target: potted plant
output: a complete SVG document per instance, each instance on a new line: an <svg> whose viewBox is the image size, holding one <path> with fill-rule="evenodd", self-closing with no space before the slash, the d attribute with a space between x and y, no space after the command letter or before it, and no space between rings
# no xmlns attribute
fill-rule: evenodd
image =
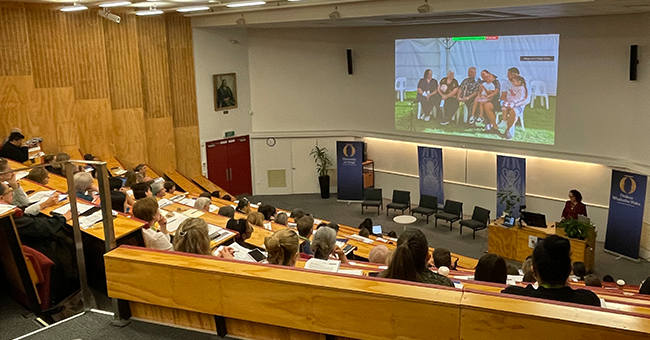
<svg viewBox="0 0 650 340"><path fill-rule="evenodd" d="M319 177L319 182L321 193L321 198L325 199L330 197L330 178L328 174L329 170L333 164L332 160L329 155L327 148L323 147L315 146L310 153L314 158Z"/></svg>
<svg viewBox="0 0 650 340"><path fill-rule="evenodd" d="M512 215L512 210L516 204L521 203L521 197L510 190L506 191L501 191L497 193L497 197L499 200L500 204L505 204L504 214L509 216Z"/></svg>
<svg viewBox="0 0 650 340"><path fill-rule="evenodd" d="M556 224L558 229L564 229L564 234L569 238L576 238L580 240L586 240L590 235L591 232L596 233L594 226L589 222L583 222L576 219L566 219Z"/></svg>

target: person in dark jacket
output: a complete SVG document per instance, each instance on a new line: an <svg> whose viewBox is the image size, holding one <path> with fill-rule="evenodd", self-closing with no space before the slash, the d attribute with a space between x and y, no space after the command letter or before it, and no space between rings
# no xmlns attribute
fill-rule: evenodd
<svg viewBox="0 0 650 340"><path fill-rule="evenodd" d="M28 152L29 148L27 146L23 146L23 142L25 137L22 133L14 131L9 135L8 140L4 143L0 149L0 157L10 159L21 163L26 162L29 158Z"/></svg>

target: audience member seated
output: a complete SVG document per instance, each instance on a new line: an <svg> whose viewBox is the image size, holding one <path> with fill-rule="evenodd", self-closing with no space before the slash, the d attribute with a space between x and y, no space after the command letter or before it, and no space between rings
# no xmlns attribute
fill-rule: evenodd
<svg viewBox="0 0 650 340"><path fill-rule="evenodd" d="M134 170L129 170L125 173L124 178L125 176L125 181L124 186L128 188L131 188L138 183L136 174Z"/></svg>
<svg viewBox="0 0 650 340"><path fill-rule="evenodd" d="M247 219L248 223L252 226L264 227L264 215L258 212L253 212L248 215Z"/></svg>
<svg viewBox="0 0 650 340"><path fill-rule="evenodd" d="M479 260L475 270L474 280L487 282L500 283L505 284L507 280L507 266L505 260L500 256L493 254L489 254L482 256Z"/></svg>
<svg viewBox="0 0 650 340"><path fill-rule="evenodd" d="M264 219L270 221L274 221L277 210L274 206L263 204L265 205L261 205L258 209L258 212L262 213L264 215Z"/></svg>
<svg viewBox="0 0 650 340"><path fill-rule="evenodd" d="M175 251L204 255L210 255L211 253L208 224L203 219L197 218L188 218L180 224L174 235L173 246Z"/></svg>
<svg viewBox="0 0 650 340"><path fill-rule="evenodd" d="M230 218L234 218L235 214L235 211L233 207L231 206L223 206L219 208L218 213L220 215Z"/></svg>
<svg viewBox="0 0 650 340"><path fill-rule="evenodd" d="M275 223L277 223L283 225L287 225L288 220L288 216L283 212L279 212L275 218Z"/></svg>
<svg viewBox="0 0 650 340"><path fill-rule="evenodd" d="M256 249L256 247L245 242L247 240L251 237L255 229L250 225L246 219L236 219L232 218L226 223L226 228L234 231L238 233L235 237L235 242L241 246L248 249Z"/></svg>
<svg viewBox="0 0 650 340"><path fill-rule="evenodd" d="M243 197L238 201L236 211L237 212L247 215L251 213L250 204L249 200L247 198Z"/></svg>
<svg viewBox="0 0 650 340"><path fill-rule="evenodd" d="M390 261L390 257L391 253L390 249L384 245L378 245L373 247L370 252L368 256L369 262L374 263L385 265L388 265Z"/></svg>
<svg viewBox="0 0 650 340"><path fill-rule="evenodd" d="M644 280L643 281L640 286L639 293L642 294L646 295L650 295L650 277L649 277Z"/></svg>
<svg viewBox="0 0 650 340"><path fill-rule="evenodd" d="M160 199L165 197L166 191L164 187L164 183L160 182L156 182L154 181L151 185L151 189L153 196Z"/></svg>
<svg viewBox="0 0 650 340"><path fill-rule="evenodd" d="M153 192L152 194L151 186L147 183L138 183L131 186L131 190L133 191L133 195L136 200L139 200L148 197L153 197Z"/></svg>
<svg viewBox="0 0 650 340"><path fill-rule="evenodd" d="M585 276L587 275L587 271L584 262L583 262L578 261L573 263L572 267L573 275L575 275L579 281L583 281Z"/></svg>
<svg viewBox="0 0 650 340"><path fill-rule="evenodd" d="M372 230L373 224L371 219L370 218L366 218L360 223L359 228L360 229L364 229Z"/></svg>
<svg viewBox="0 0 650 340"><path fill-rule="evenodd" d="M433 262L435 267L437 268L446 267L450 269L452 269L451 253L448 249L444 248L436 247L438 248L435 248L432 254Z"/></svg>
<svg viewBox="0 0 650 340"><path fill-rule="evenodd" d="M208 198L202 197L200 197L196 199L194 206L194 208L200 211L209 212L211 204L211 200Z"/></svg>
<svg viewBox="0 0 650 340"><path fill-rule="evenodd" d="M45 168L39 167L41 168L33 168L26 177L28 179L32 181L43 185L47 185L48 184L50 179L49 174L49 173Z"/></svg>
<svg viewBox="0 0 650 340"><path fill-rule="evenodd" d="M523 275L523 277L522 282L533 283L537 282L533 272L531 271Z"/></svg>
<svg viewBox="0 0 650 340"><path fill-rule="evenodd" d="M98 192L98 188L94 185L93 178L91 174L86 172L79 172L74 175L74 186L75 192L77 197L83 199L87 201L92 202L94 193Z"/></svg>
<svg viewBox="0 0 650 340"><path fill-rule="evenodd" d="M223 199L227 201L232 201L232 199L230 195L225 195L224 194Z"/></svg>
<svg viewBox="0 0 650 340"><path fill-rule="evenodd" d="M359 230L359 234L360 236L368 238L370 236L370 232L369 230L364 228Z"/></svg>
<svg viewBox="0 0 650 340"><path fill-rule="evenodd" d="M173 250L173 247L170 241L170 236L166 227L167 222L164 216L160 213L158 203L154 197L145 197L137 201L133 207L133 216L146 222L145 226L142 229L142 233L146 248L166 250Z"/></svg>
<svg viewBox="0 0 650 340"><path fill-rule="evenodd" d="M292 209L290 217L295 221L297 221L297 219L299 219L303 216L307 215L307 213L302 210L303 209L297 208L293 210Z"/></svg>
<svg viewBox="0 0 650 340"><path fill-rule="evenodd" d="M507 275L520 275L519 272L519 271L516 266L509 264L507 264Z"/></svg>
<svg viewBox="0 0 650 340"><path fill-rule="evenodd" d="M602 282L615 283L615 282L614 278L610 275L605 275L603 278Z"/></svg>
<svg viewBox="0 0 650 340"><path fill-rule="evenodd" d="M199 196L199 197L206 198L210 199L211 200L212 195L208 192L202 192Z"/></svg>
<svg viewBox="0 0 650 340"><path fill-rule="evenodd" d="M47 170L53 173L57 175L64 176L65 176L65 164L53 164L51 170ZM55 160L56 162L60 162L67 161L71 159L70 155L66 153L60 153L55 156Z"/></svg>
<svg viewBox="0 0 650 340"><path fill-rule="evenodd" d="M58 204L59 195L55 194L42 203L36 203L29 205L29 200L22 189L16 190L11 189L10 186L0 181L0 203L11 205L15 205L22 209L25 214L35 216L39 214L41 210L54 205Z"/></svg>
<svg viewBox="0 0 650 340"><path fill-rule="evenodd" d="M49 172L51 173L53 169L52 165L50 164L56 161L56 155L48 154L43 157L43 164L46 164L45 169Z"/></svg>
<svg viewBox="0 0 650 340"><path fill-rule="evenodd" d="M82 157L87 161L99 161L99 158L91 154L86 154ZM92 178L96 178L97 169L96 166L92 165L87 165L86 169L91 169L91 175L94 177Z"/></svg>
<svg viewBox="0 0 650 340"><path fill-rule="evenodd" d="M595 306L600 306L600 301L597 295L590 291L581 289L574 290L567 285L567 280L571 272L571 247L568 239L555 235L549 235L536 246L533 252L533 271L540 286L536 289L530 284L525 288L514 286L507 287L501 293L520 295L544 299Z"/></svg>
<svg viewBox="0 0 650 340"><path fill-rule="evenodd" d="M313 231L313 225L314 221L313 217L309 216L304 216L295 221L299 236L301 240L300 247L300 252L308 255L312 255L310 239L312 235Z"/></svg>
<svg viewBox="0 0 650 340"><path fill-rule="evenodd" d="M327 227L334 229L338 234L339 231L339 225L337 223L333 222L329 222L327 225Z"/></svg>
<svg viewBox="0 0 650 340"><path fill-rule="evenodd" d="M584 279L585 286L598 287L602 287L602 283L601 282L596 275L592 274L589 274L585 276Z"/></svg>
<svg viewBox="0 0 650 340"><path fill-rule="evenodd" d="M313 253L314 258L322 260L329 260L331 255L334 259L334 255L344 264L348 263L347 257L341 248L336 243L336 231L332 228L319 228L313 236L313 241L311 245L311 249Z"/></svg>
<svg viewBox="0 0 650 340"><path fill-rule="evenodd" d="M173 195L174 194L176 190L176 186L174 182L170 181L165 181L164 183L164 187L166 192Z"/></svg>
<svg viewBox="0 0 650 340"><path fill-rule="evenodd" d="M211 194L211 196L216 198L220 198L220 192L218 191L213 191ZM230 198L227 194L226 196L228 196L228 200L230 200ZM225 200L225 197L224 198Z"/></svg>
<svg viewBox="0 0 650 340"><path fill-rule="evenodd" d="M453 282L448 278L433 272L426 267L430 257L428 242L425 236L419 229L409 228L400 235L397 242L397 247L394 251L388 269L380 273L379 277L440 285L454 287Z"/></svg>
<svg viewBox="0 0 650 340"><path fill-rule="evenodd" d="M29 147L22 145L25 137L22 133L16 131L9 134L8 140L4 143L0 149L0 157L6 158L21 163L25 162L30 159L28 153Z"/></svg>
<svg viewBox="0 0 650 340"><path fill-rule="evenodd" d="M271 264L294 267L299 257L299 237L295 232L289 229L282 229L277 231L272 235L265 238L264 243L265 248L268 254L267 262Z"/></svg>
<svg viewBox="0 0 650 340"><path fill-rule="evenodd" d="M127 202L131 201L129 205L133 205L134 203L133 199L127 195L122 190L122 180L117 177L111 177L108 179L109 183L111 200L111 206L113 210L123 213L127 211Z"/></svg>
<svg viewBox="0 0 650 340"><path fill-rule="evenodd" d="M148 182L152 180L152 178L147 176L146 174L147 170L147 165L145 164L138 164L134 169L136 176L136 181L137 183L141 183Z"/></svg>

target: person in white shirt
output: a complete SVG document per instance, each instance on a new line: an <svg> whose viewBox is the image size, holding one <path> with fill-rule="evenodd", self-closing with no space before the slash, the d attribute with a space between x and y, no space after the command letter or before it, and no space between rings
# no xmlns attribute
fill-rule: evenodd
<svg viewBox="0 0 650 340"><path fill-rule="evenodd" d="M168 231L166 218L160 213L158 203L156 199L152 197L147 197L141 199L136 202L133 208L133 216L146 222L146 225L142 228L142 232L145 245L148 248L164 250L173 250L173 246L170 240L170 236Z"/></svg>
<svg viewBox="0 0 650 340"><path fill-rule="evenodd" d="M525 79L518 75L514 75L510 81L510 85L507 90L506 99L505 103L503 105L503 119L508 123L504 133L507 140L512 139L515 134L515 124L520 116L522 116L528 95L526 83Z"/></svg>

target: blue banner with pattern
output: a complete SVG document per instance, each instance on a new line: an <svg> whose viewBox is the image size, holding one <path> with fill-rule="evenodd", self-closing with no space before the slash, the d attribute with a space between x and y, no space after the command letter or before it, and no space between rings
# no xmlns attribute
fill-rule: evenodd
<svg viewBox="0 0 650 340"><path fill-rule="evenodd" d="M419 172L419 179L420 195L435 196L439 205L444 204L443 172L443 168L442 149L420 146L418 146Z"/></svg>
<svg viewBox="0 0 650 340"><path fill-rule="evenodd" d="M519 209L521 205L525 205L526 193L526 159L515 157L503 156L497 155L497 217L503 216L504 211L509 213L516 218L520 217Z"/></svg>
<svg viewBox="0 0 650 340"><path fill-rule="evenodd" d="M612 175L610 199L605 244L605 249L633 259L638 259L642 229L643 225L644 207L646 194L647 176L614 170L613 169Z"/></svg>
<svg viewBox="0 0 650 340"><path fill-rule="evenodd" d="M364 142L353 142L337 141L337 198L341 200L363 200L363 162Z"/></svg>

